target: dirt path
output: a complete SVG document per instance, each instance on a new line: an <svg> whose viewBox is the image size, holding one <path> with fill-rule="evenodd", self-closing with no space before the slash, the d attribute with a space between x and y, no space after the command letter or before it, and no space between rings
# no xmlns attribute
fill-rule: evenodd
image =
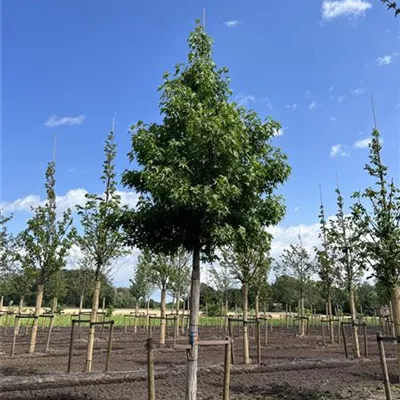
<svg viewBox="0 0 400 400"><path fill-rule="evenodd" d="M16 357L10 358L11 330L6 337L1 336L1 352L0 370L3 378L0 383L3 387L0 399L132 399L147 400L146 371L146 351L144 345L147 332L143 331L136 334L131 330L126 334L117 326L110 368L111 373L106 375L101 373L104 367L106 346L106 341L96 340L93 374L79 378L84 365L87 332L82 330L82 339L77 341L74 347L73 376L65 379L69 340L69 329L55 330L52 351L48 354L26 355L28 337L18 337ZM370 359L366 361L346 362L341 344L323 346L319 329L313 329L307 338L296 338L292 330L276 328L269 335L269 346L263 346L263 365L259 367L251 366L247 368L237 365L232 372L231 389L231 399L308 399L312 400L335 399L384 399L380 367L377 357L377 346L374 340L375 328L370 330L369 345ZM157 373L156 380L157 399L184 399L185 377L185 352L158 348L155 355ZM199 399L220 399L222 391L222 368L223 356L223 347L209 347L200 349L199 359L201 368L199 372ZM226 333L216 328L202 327L200 339L215 339L224 337ZM241 340L235 339L236 363L241 364L243 358ZM38 351L43 351L46 332L40 331ZM395 354L393 346L387 345L387 354L389 358ZM250 355L255 359L255 342L253 338ZM394 391L394 399L400 399L400 392ZM394 362L389 362L389 368L394 370ZM37 383L30 384L33 378ZM23 378L27 383L22 386Z"/></svg>

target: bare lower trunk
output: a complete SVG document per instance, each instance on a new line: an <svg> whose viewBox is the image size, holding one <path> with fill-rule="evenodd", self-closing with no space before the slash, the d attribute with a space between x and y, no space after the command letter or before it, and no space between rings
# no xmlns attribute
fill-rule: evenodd
<svg viewBox="0 0 400 400"><path fill-rule="evenodd" d="M44 290L44 285L42 284L38 284L37 289L36 305L35 310L35 314L33 314L37 317L40 315L42 307L43 294ZM35 350L37 334L38 328L39 318L35 318L34 321L32 328L30 342L28 353L33 353Z"/></svg>
<svg viewBox="0 0 400 400"><path fill-rule="evenodd" d="M393 308L393 312L392 316L393 320L393 324L395 331L395 336L400 336L400 287L396 287L392 289L392 291L391 300ZM400 346L398 343L397 345L397 372L398 380L400 377Z"/></svg>
<svg viewBox="0 0 400 400"><path fill-rule="evenodd" d="M229 319L228 312L228 299L225 299L225 307L224 311L225 319L225 331L229 330L228 329L228 317Z"/></svg>
<svg viewBox="0 0 400 400"><path fill-rule="evenodd" d="M94 339L95 331L95 325L91 325L89 329L88 341L87 354L86 361L85 372L91 372L93 356ZM92 304L91 319L90 317L91 322L96 322L99 304L99 299L101 283L100 279L95 279L95 285L92 298Z"/></svg>
<svg viewBox="0 0 400 400"><path fill-rule="evenodd" d="M242 284L243 307L243 340L244 356L244 360L245 364L250 364L249 347L248 327L247 323L248 317L248 285L245 283Z"/></svg>
<svg viewBox="0 0 400 400"><path fill-rule="evenodd" d="M3 307L4 302L4 298L3 294L0 298L0 311Z"/></svg>
<svg viewBox="0 0 400 400"><path fill-rule="evenodd" d="M58 303L58 301L57 297L53 297L53 299L52 310L53 314L57 313Z"/></svg>
<svg viewBox="0 0 400 400"><path fill-rule="evenodd" d="M332 312L332 302L330 297L329 295L327 300L328 308L328 317L329 323L328 321L329 326L330 336L330 342L333 343L334 343L334 328L332 320L333 317Z"/></svg>
<svg viewBox="0 0 400 400"><path fill-rule="evenodd" d="M162 289L161 292L161 313L160 340L160 344L165 344L166 328L166 289Z"/></svg>
<svg viewBox="0 0 400 400"><path fill-rule="evenodd" d="M305 321L304 316L305 318L304 311L304 296L302 292L299 300L300 324L299 323L300 331L299 333L301 338L305 336Z"/></svg>
<svg viewBox="0 0 400 400"><path fill-rule="evenodd" d="M147 301L147 305L146 318L146 326L149 330L150 326L150 318L149 313L150 315L150 297Z"/></svg>
<svg viewBox="0 0 400 400"><path fill-rule="evenodd" d="M21 315L24 304L24 296L21 296L19 304L18 313L19 315L20 313ZM20 319L18 318L16 322L16 328L15 326L16 334L17 335L19 334L20 324Z"/></svg>
<svg viewBox="0 0 400 400"><path fill-rule="evenodd" d="M255 318L258 319L259 317L259 294L257 293L255 297Z"/></svg>
<svg viewBox="0 0 400 400"><path fill-rule="evenodd" d="M50 322L49 327L47 339L45 351L46 353L50 351L51 338L52 330L53 330L55 314L56 314L58 305L58 301L57 297L54 297L52 306L53 318L50 318Z"/></svg>
<svg viewBox="0 0 400 400"><path fill-rule="evenodd" d="M199 314L200 292L200 248L198 248L193 251L193 261L191 282L190 305L190 314L189 337L189 343L191 347L187 354L188 359L187 362L187 377L186 400L196 400L197 390L197 375L198 353L198 326Z"/></svg>
<svg viewBox="0 0 400 400"><path fill-rule="evenodd" d="M351 317L353 324L357 324L356 313L356 308L355 303L354 290L350 288L349 294L349 298ZM354 353L354 357L359 359L360 355L360 350L358 336L358 329L356 325L353 325L353 333Z"/></svg>
<svg viewBox="0 0 400 400"><path fill-rule="evenodd" d="M396 330L394 320L394 310L396 306L396 300L393 296L393 292L392 294L392 298L390 302L389 303L389 310L391 319L393 323L392 322L391 328L392 332L391 333L392 337L395 337L396 335ZM389 331L389 327L388 325L388 329ZM389 335L389 332L388 333Z"/></svg>
<svg viewBox="0 0 400 400"><path fill-rule="evenodd" d="M176 315L175 332L175 337L178 337L179 335L179 318L180 298L180 293L178 292L175 300L176 302L176 309L175 311Z"/></svg>

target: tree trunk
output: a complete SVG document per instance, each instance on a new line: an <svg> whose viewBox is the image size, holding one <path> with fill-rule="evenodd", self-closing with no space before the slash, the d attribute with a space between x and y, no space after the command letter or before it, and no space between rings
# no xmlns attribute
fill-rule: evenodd
<svg viewBox="0 0 400 400"><path fill-rule="evenodd" d="M37 289L36 305L35 309L35 313L34 315L38 317L40 315L42 307L43 294L44 290L44 285L42 284L38 284ZM32 328L30 342L28 353L33 353L35 350L37 334L38 328L39 318L35 318L34 321Z"/></svg>
<svg viewBox="0 0 400 400"><path fill-rule="evenodd" d="M248 287L247 283L243 283L242 285L243 307L243 342L244 356L244 360L245 364L250 364L249 347L248 327L247 323L248 315Z"/></svg>
<svg viewBox="0 0 400 400"><path fill-rule="evenodd" d="M53 302L52 306L53 318L50 318L49 330L48 333L46 346L45 351L46 353L50 351L51 335L54 325L54 321L55 315L57 311L58 301L56 296L54 297L53 298Z"/></svg>
<svg viewBox="0 0 400 400"><path fill-rule="evenodd" d="M58 301L57 297L53 297L52 311L54 315L57 311L58 305Z"/></svg>
<svg viewBox="0 0 400 400"><path fill-rule="evenodd" d="M225 331L229 330L228 329L228 317L229 319L228 312L228 300L226 297L225 302L225 311L224 309L225 315Z"/></svg>
<svg viewBox="0 0 400 400"><path fill-rule="evenodd" d="M357 323L356 314L356 310L354 293L354 289L350 289L349 292L349 301L350 305L351 317L352 322L356 324ZM358 330L357 326L353 325L353 333L354 353L354 357L356 358L360 358L360 350L358 336Z"/></svg>
<svg viewBox="0 0 400 400"><path fill-rule="evenodd" d="M301 297L299 302L300 304L300 337L304 337L305 335L305 321L304 316L305 318L304 305L304 296L302 292Z"/></svg>
<svg viewBox="0 0 400 400"><path fill-rule="evenodd" d="M19 314L23 313L22 312L22 309L24 305L24 296L21 296L19 304L18 313ZM16 335L20 334L19 333L20 325L20 320L18 317L16 324Z"/></svg>
<svg viewBox="0 0 400 400"><path fill-rule="evenodd" d="M88 341L87 354L86 361L85 372L91 372L93 356L94 339L95 331L95 327L93 324L89 329ZM92 302L92 308L90 322L96 322L99 304L99 300L100 292L101 282L98 277L95 281L95 285L93 293Z"/></svg>
<svg viewBox="0 0 400 400"><path fill-rule="evenodd" d="M176 302L176 311L175 309L176 316L175 333L175 337L178 338L179 336L179 318L180 300L180 293L178 292L175 300Z"/></svg>
<svg viewBox="0 0 400 400"><path fill-rule="evenodd" d="M150 308L150 297L147 301L147 305L146 318L146 329L150 329L150 318L149 314Z"/></svg>
<svg viewBox="0 0 400 400"><path fill-rule="evenodd" d="M333 317L332 312L332 302L330 297L329 295L327 300L328 306L328 316L329 320L328 325L329 323L330 338L330 342L333 343L334 343L334 328L332 320Z"/></svg>
<svg viewBox="0 0 400 400"><path fill-rule="evenodd" d="M0 298L0 311L3 307L4 302L4 298L3 294Z"/></svg>
<svg viewBox="0 0 400 400"><path fill-rule="evenodd" d="M259 317L259 295L260 294L256 293L255 300L255 318L258 319Z"/></svg>
<svg viewBox="0 0 400 400"><path fill-rule="evenodd" d="M162 289L161 292L161 315L160 334L160 344L165 344L166 328L166 289Z"/></svg>
<svg viewBox="0 0 400 400"><path fill-rule="evenodd" d="M391 300L393 311L392 317L393 321L393 325L395 330L395 336L399 337L400 335L400 287L396 287L392 289ZM400 381L400 346L398 343L397 345L397 371L398 381Z"/></svg>
<svg viewBox="0 0 400 400"><path fill-rule="evenodd" d="M189 343L191 347L187 354L188 359L187 368L187 379L186 400L196 400L197 390L197 375L198 353L198 326L199 314L200 292L200 248L198 248L193 251L193 261L191 282L190 305L190 314L189 337Z"/></svg>

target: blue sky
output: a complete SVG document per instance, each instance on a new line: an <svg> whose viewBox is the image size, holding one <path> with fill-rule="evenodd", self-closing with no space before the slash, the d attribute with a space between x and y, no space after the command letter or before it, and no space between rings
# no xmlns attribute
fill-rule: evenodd
<svg viewBox="0 0 400 400"><path fill-rule="evenodd" d="M319 198L318 185L322 184L328 215L335 212L334 186L338 172L344 196L348 196L355 190L362 189L370 182L363 169L369 151L364 146L373 126L370 95L374 93L378 125L384 139L384 157L395 179L400 183L399 151L400 147L400 21L377 0L304 1L294 0L279 2L261 0L179 1L93 1L10 0L2 2L2 85L1 200L6 211L14 211L15 217L11 227L15 231L20 230L29 214L27 204L33 204L43 197L44 169L52 155L53 137L57 132L57 192L64 204L69 205L83 197L84 191L99 192L104 140L115 116L118 151L117 167L120 172L128 167L127 153L130 146L129 126L137 120L152 121L159 119L157 88L165 71L172 70L175 63L186 60L188 35L206 7L206 30L215 40L214 53L217 64L228 67L235 100L258 111L262 117L271 116L282 124L284 133L273 141L288 154L293 173L283 190L288 210L286 218L275 232L280 241L275 250L290 242L301 228L311 244L315 237ZM116 279L119 284L125 283L128 270L123 269Z"/></svg>

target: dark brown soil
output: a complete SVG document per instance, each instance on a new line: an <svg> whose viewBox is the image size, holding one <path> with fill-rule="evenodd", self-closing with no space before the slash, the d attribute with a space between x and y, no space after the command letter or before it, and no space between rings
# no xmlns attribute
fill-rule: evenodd
<svg viewBox="0 0 400 400"><path fill-rule="evenodd" d="M12 333L11 328L5 337L1 330L0 399L50 399L54 400L91 399L132 399L143 400L147 398L146 370L147 366L145 343L147 332L143 330L135 334L131 328L126 335L122 327L115 327L113 351L108 374L103 374L107 344L106 340L96 339L92 374L82 374L85 362L87 329L82 329L82 339L75 342L72 375L66 375L70 330L63 328L54 330L50 354L43 354L47 331L40 331L36 354L27 355L28 337L23 335L23 329L17 340L16 356L10 357ZM320 328L311 329L309 336L302 338L295 337L293 329L275 328L269 335L269 345L262 347L262 366L242 366L243 358L241 338L235 338L235 352L236 364L233 368L231 379L231 399L308 399L312 400L335 399L385 399L375 336L376 328L370 328L368 340L369 359L346 360L342 345L336 344L323 346ZM166 348L157 348L155 352L156 380L156 399L184 399L186 355L184 351L175 351L168 348L173 338L168 338ZM220 399L222 391L224 347L213 346L200 348L199 354L198 399ZM201 339L223 339L227 334L219 328L201 327ZM392 344L385 344L390 370L394 372L395 366L393 359L396 350ZM251 356L256 359L255 339L251 338ZM400 392L393 384L393 399L400 399ZM181 342L185 344L185 338L181 336ZM153 335L157 339L158 330ZM109 336L106 329L104 337ZM100 331L95 335L100 338Z"/></svg>

